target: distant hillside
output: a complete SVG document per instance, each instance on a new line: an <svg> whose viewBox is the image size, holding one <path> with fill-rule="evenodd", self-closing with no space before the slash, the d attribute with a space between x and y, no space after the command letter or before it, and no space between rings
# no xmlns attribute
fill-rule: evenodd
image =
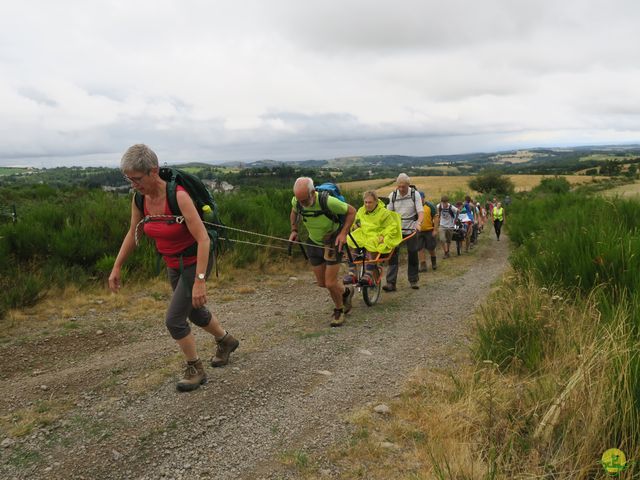
<svg viewBox="0 0 640 480"><path fill-rule="evenodd" d="M220 165L228 167L254 168L275 167L285 165L306 168L335 168L339 169L354 168L403 168L435 166L467 165L471 171L493 167L512 173L551 173L563 171L569 172L581 170L591 165L596 166L607 160L622 161L632 161L636 158L640 158L640 145L607 145L603 146L590 146L559 148L537 148L486 153L482 152L450 155L418 156L388 155L351 156L322 160L308 160L281 162L272 160L264 160L253 162L230 162ZM538 170L550 170L547 172L538 172Z"/></svg>
<svg viewBox="0 0 640 480"><path fill-rule="evenodd" d="M485 153L481 152L451 155L417 156L388 155L350 156L327 159L313 159L285 162L268 159L252 162L230 162L219 164L200 162L183 163L178 166L207 180L228 183L235 186L266 188L289 186L297 176L311 176L318 181L332 181L343 182L392 178L402 171L414 177L427 175L436 176L474 175L483 170L494 169L506 174L567 175L576 174L593 176L597 175L637 177L640 165L640 145L604 145L563 148L534 148ZM46 169L5 169L0 172L0 185L41 183L57 187L76 185L90 188L103 187L128 187L118 168L92 167L57 167Z"/></svg>

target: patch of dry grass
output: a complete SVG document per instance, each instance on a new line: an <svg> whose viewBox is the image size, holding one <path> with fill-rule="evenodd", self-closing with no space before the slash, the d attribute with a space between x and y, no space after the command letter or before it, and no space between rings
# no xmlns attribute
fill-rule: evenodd
<svg viewBox="0 0 640 480"><path fill-rule="evenodd" d="M4 436L13 437L21 437L27 435L37 428L49 425L53 423L64 415L68 411L73 407L71 400L53 399L47 400L41 400L7 414L0 416L0 431Z"/></svg>
<svg viewBox="0 0 640 480"><path fill-rule="evenodd" d="M344 190L359 191L376 190L384 186L394 182L394 179L373 179L371 180L363 180L348 182L340 183L339 187Z"/></svg>
<svg viewBox="0 0 640 480"><path fill-rule="evenodd" d="M442 194L458 191L469 192L474 196L477 192L469 191L468 182L473 177L469 176L413 176L410 181L421 191L424 191L427 198L435 202L439 201ZM377 193L382 196L388 196L395 188L395 179L390 179L390 184L377 190Z"/></svg>
<svg viewBox="0 0 640 480"><path fill-rule="evenodd" d="M528 191L539 185L543 178L554 178L554 176L548 175L512 175L508 177L514 182L516 191ZM597 176L575 175L559 175L559 177L565 178L572 186L576 185L580 185L597 181L607 178L608 177Z"/></svg>
<svg viewBox="0 0 640 480"><path fill-rule="evenodd" d="M636 182L629 184L624 185L602 192L602 194L608 197L617 197L615 196L624 197L635 197L640 195L640 183L636 181Z"/></svg>
<svg viewBox="0 0 640 480"><path fill-rule="evenodd" d="M412 184L415 184L419 190L424 191L429 199L433 201L439 201L441 195L453 192L464 192L473 196L479 193L469 189L468 183L474 176L464 175L462 176L415 176L411 178ZM548 175L509 175L508 177L513 181L516 191L528 191L540 184L542 179L552 177ZM395 189L394 178L378 180L382 186L376 187L373 183L367 188L375 188L379 195L387 196ZM573 185L588 183L605 178L600 176L570 175L560 175ZM356 189L355 186L360 182L346 182L340 186L346 189ZM375 182L373 181L363 181L363 186L368 182Z"/></svg>

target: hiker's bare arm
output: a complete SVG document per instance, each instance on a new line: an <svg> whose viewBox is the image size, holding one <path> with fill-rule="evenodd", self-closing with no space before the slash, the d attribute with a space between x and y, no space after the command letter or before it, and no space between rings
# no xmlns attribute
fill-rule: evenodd
<svg viewBox="0 0 640 480"><path fill-rule="evenodd" d="M109 287L113 292L117 292L121 286L121 268L127 258L135 248L135 229L144 216L135 203L135 197L132 198L131 211L131 216L129 229L123 240L120 249L109 277Z"/></svg>
<svg viewBox="0 0 640 480"><path fill-rule="evenodd" d="M354 207L348 204L348 210L345 217L345 221L343 226L340 232L336 238L335 244L338 248L338 251L341 251L344 244L346 244L347 235L350 230L353 223L356 215L356 211Z"/></svg>
<svg viewBox="0 0 640 480"><path fill-rule="evenodd" d="M416 210L418 218L417 217L416 224L416 231L420 231L424 218L424 210L422 205L419 199L419 195L416 195Z"/></svg>
<svg viewBox="0 0 640 480"><path fill-rule="evenodd" d="M202 273L206 273L208 264L210 247L210 238L193 202L187 192L179 190L176 194L177 203L184 217L187 228L197 243L197 251L196 274ZM201 280L196 279L193 284L192 297L192 305L196 308L203 306L206 302L206 282Z"/></svg>

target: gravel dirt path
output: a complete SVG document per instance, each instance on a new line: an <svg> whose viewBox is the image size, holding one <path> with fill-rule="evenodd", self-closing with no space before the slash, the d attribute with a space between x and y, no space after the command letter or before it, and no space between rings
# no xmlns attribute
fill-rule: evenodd
<svg viewBox="0 0 640 480"><path fill-rule="evenodd" d="M308 267L295 275L275 275L238 290L213 290L213 299L227 299L213 306L226 328L241 339L241 345L225 369L208 368L209 382L196 392L180 394L174 390L181 358L163 325L163 299L137 319L128 318L127 310L98 305L76 322L90 326L99 319L104 331L92 327L64 333L9 340L0 345L0 478L120 479L193 478L295 478L297 474L281 461L286 452L304 451L319 456L349 434L348 415L355 409L398 394L415 367L455 368L455 355L466 348L472 313L507 268L508 238L498 242L487 231L472 253L439 261L439 270L422 274L419 291L409 289L402 263L397 293L384 292L380 304L368 308L357 294L345 327L334 329L328 327L331 308L326 292L315 286ZM209 357L215 348L211 339L196 331L201 357ZM328 477L340 478L339 467L327 461L322 470Z"/></svg>

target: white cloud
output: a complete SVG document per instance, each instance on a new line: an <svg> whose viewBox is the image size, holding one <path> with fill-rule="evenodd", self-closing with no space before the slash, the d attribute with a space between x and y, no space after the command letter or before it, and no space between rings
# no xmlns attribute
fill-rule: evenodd
<svg viewBox="0 0 640 480"><path fill-rule="evenodd" d="M556 142L560 144L639 140L640 62L635 51L639 38L640 3L629 1L430 1L371 2L362 0L195 1L159 0L82 2L74 0L51 2L30 0L0 4L0 164L20 163L18 159L72 163L116 160L131 142L145 142L172 159L183 161L276 158L319 158L338 155L390 153L423 155L506 148Z"/></svg>

